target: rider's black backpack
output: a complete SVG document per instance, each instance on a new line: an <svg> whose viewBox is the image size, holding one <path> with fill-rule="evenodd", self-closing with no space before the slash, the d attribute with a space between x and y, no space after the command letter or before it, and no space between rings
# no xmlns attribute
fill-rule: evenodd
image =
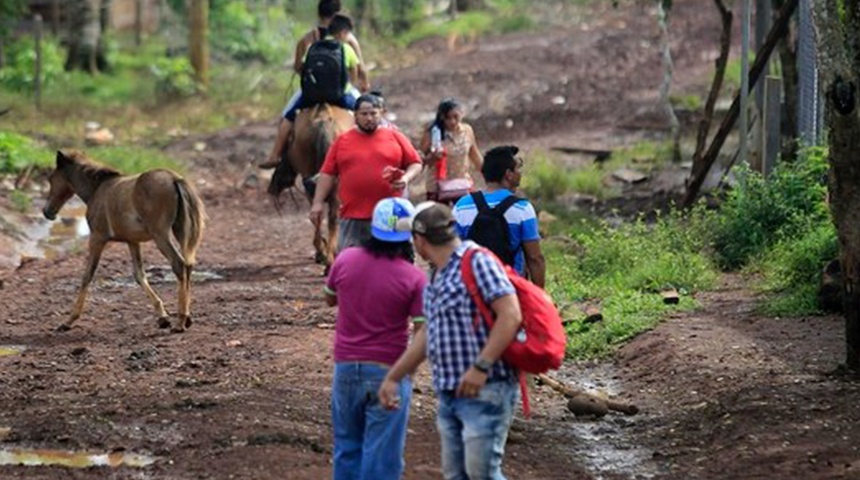
<svg viewBox="0 0 860 480"><path fill-rule="evenodd" d="M469 229L466 238L471 240L489 249L505 264L513 265L516 251L512 250L510 244L510 232L508 223L504 216L506 211L521 199L512 194L491 209L481 191L470 193L478 211L477 215Z"/></svg>
<svg viewBox="0 0 860 480"><path fill-rule="evenodd" d="M301 80L302 95L306 104L335 103L340 99L344 92L347 82L347 75L344 48L342 43L333 39L325 39L314 42L309 48L302 69Z"/></svg>

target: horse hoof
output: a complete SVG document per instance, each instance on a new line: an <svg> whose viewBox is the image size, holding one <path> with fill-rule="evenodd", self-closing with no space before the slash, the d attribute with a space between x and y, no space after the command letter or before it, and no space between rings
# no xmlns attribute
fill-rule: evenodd
<svg viewBox="0 0 860 480"><path fill-rule="evenodd" d="M175 327L172 327L170 330L171 333L182 333L186 330L184 329L186 328L179 326Z"/></svg>
<svg viewBox="0 0 860 480"><path fill-rule="evenodd" d="M185 329L190 328L193 323L191 318L189 315L187 318L186 316L184 323L184 327Z"/></svg>
<svg viewBox="0 0 860 480"><path fill-rule="evenodd" d="M324 264L326 261L326 257L323 253L319 252L317 252L314 257L314 259L315 263L320 264Z"/></svg>
<svg viewBox="0 0 860 480"><path fill-rule="evenodd" d="M170 327L171 325L170 321L168 317L162 317L157 320L157 322L158 328L163 329Z"/></svg>
<svg viewBox="0 0 860 480"><path fill-rule="evenodd" d="M60 332L66 332L70 330L71 328L72 327L66 324L62 324L57 327L56 327L55 331Z"/></svg>

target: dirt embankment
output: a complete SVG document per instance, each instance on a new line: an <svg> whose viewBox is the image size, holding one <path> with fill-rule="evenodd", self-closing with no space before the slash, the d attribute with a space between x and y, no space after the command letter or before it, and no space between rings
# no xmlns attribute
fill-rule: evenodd
<svg viewBox="0 0 860 480"><path fill-rule="evenodd" d="M301 199L282 216L275 212L261 190L265 181L251 174L247 161L264 154L274 136L274 123L241 127L171 145L169 152L188 161L211 218L199 256L193 291L194 326L181 336L157 329L151 305L133 281L126 250L118 245L107 249L83 316L69 333L54 333L70 309L85 260L81 251L3 271L0 287L0 345L24 346L24 352L0 357L0 450L30 447L145 453L157 459L152 467L110 470L0 466L0 478L318 479L329 477L332 439L329 410L333 310L321 302L322 269L313 263L305 201ZM636 401L644 411L635 417L575 418L565 412L563 399L541 386L533 391L534 419L516 422L506 454L506 474L515 479L740 478L858 478L857 383L829 374L841 359L842 329L838 318L772 319L754 313L755 300L739 278L730 277L719 291L701 295L702 311L678 316L627 344L611 362L566 365L558 375ZM561 143L609 147L662 132L655 101L659 75L656 25L646 4L615 11L602 6L583 14L583 25L493 37L450 52L433 39L415 47L416 65L378 78L402 127L414 132L443 96L455 95L473 107L469 115L484 147L515 140L532 149ZM696 0L675 1L673 39L678 91L699 91L705 85L720 26ZM438 441L433 422L434 401L426 368L419 372L406 451L407 479L439 479ZM161 254L148 245L143 252L154 287L174 311L175 288ZM201 153L193 147L198 140L208 145Z"/></svg>

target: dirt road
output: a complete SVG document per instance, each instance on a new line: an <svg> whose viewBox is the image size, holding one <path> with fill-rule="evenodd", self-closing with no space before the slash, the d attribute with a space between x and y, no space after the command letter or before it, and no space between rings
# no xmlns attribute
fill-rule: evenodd
<svg viewBox="0 0 860 480"><path fill-rule="evenodd" d="M69 333L52 331L68 315L84 262L82 250L55 259L32 261L0 275L0 352L13 354L0 356L0 452L25 447L145 454L156 462L146 468L90 469L0 466L0 478L79 479L319 479L329 477L332 442L329 409L333 310L321 303L322 269L313 263L305 201L301 199L279 216L262 193L264 181L252 175L246 161L264 154L274 135L273 123L239 127L205 138L189 138L168 148L173 155L186 159L211 218L200 253L193 289L194 326L181 336L157 329L148 301L133 281L125 249L117 245L107 249L83 317ZM860 478L857 383L829 374L843 357L841 321L831 317L786 320L757 317L753 309L755 300L739 278L728 277L722 290L700 296L702 311L675 317L621 349L613 362L565 365L559 376L638 403L644 412L635 417L577 418L565 412L564 400L542 386L534 389L535 418L516 422L506 457L506 472L511 479L744 478ZM656 25L648 8L636 7L620 11L603 10L599 20L585 13L580 27L494 37L448 52L441 41L426 41L412 51L421 61L406 70L385 73L378 78L402 127L412 133L444 95L456 95L472 106L469 117L485 147L512 140L531 148L565 141L600 147L658 134ZM701 1L675 1L676 63L679 91L700 91L705 84L720 25L702 13ZM433 422L434 401L426 367L418 376L406 452L407 479L438 479L438 441ZM176 295L164 259L150 246L144 250L151 282L171 308ZM201 140L207 145L202 152L193 147Z"/></svg>

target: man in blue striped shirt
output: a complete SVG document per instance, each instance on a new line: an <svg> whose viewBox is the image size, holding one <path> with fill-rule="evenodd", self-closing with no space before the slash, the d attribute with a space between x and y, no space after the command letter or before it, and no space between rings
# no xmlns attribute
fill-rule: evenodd
<svg viewBox="0 0 860 480"><path fill-rule="evenodd" d="M489 332L483 322L475 322L477 308L462 279L461 260L466 250L477 246L473 242L460 240L455 231L453 216L449 207L428 201L429 206L419 205L412 227L415 250L436 269L424 292L424 310L427 326L417 332L411 345L389 371L379 390L380 403L389 408L398 406L397 383L416 369L427 357L430 361L434 388L438 397L437 426L441 436L443 477L448 480L489 479L504 480L501 470L505 444L519 394L517 372L500 359L502 353L514 338L522 320L519 303L513 286L499 263L483 252L476 252L472 258L474 273L480 294L496 315L495 325Z"/></svg>
<svg viewBox="0 0 860 480"><path fill-rule="evenodd" d="M542 288L545 284L545 261L541 250L536 211L528 200L520 199L511 205L504 213L504 218L507 222L509 231L508 240L510 251L514 253L512 266L519 274L530 279L534 283ZM482 168L482 172L487 186L485 190L477 193L483 195L488 208L494 208L507 198L513 196L521 181L523 161L517 157L518 147L512 145L496 147L487 151ZM473 237L471 230L478 213L478 207L475 202L475 193L460 198L455 205L453 211L459 236L464 239Z"/></svg>

